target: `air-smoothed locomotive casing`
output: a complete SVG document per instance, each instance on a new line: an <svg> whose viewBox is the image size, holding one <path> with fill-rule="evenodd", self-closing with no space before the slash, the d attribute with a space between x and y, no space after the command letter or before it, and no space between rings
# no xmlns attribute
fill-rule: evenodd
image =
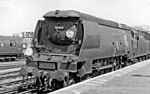
<svg viewBox="0 0 150 94"><path fill-rule="evenodd" d="M79 57L79 61L82 61L94 59L98 59L102 58L113 57L128 54L131 56L134 55L131 53L134 48L132 46L131 42L132 38L131 31L130 32L129 28L119 27L119 24L114 22L109 21L101 19L90 20L82 18L84 30L84 36L83 43L81 48Z"/></svg>
<svg viewBox="0 0 150 94"><path fill-rule="evenodd" d="M90 66L86 69L90 69L91 71L92 65L92 60L105 58L109 58L113 57L122 56L127 54L131 57L133 57L133 53L132 53L134 49L132 45L137 46L135 42L135 44L131 43L131 41L133 38L131 34L131 31L129 27L112 21L106 20L92 16L75 11L70 10L72 11L64 11L50 12L45 14L44 17L46 17L46 19L50 17L54 17L58 18L65 17L63 18L72 17L77 17L79 18L83 28L82 32L81 30L83 38L81 42L81 47L79 51L79 55L74 56L77 57L76 62L88 61ZM43 21L40 20L37 25L34 39L38 39L36 40L45 45L50 45L52 46L47 37L47 31L51 31L49 30L47 30L47 25L46 27L47 22ZM55 48L51 50L52 52L52 54L54 54L53 52L56 48L57 51L57 48L61 49L64 47L61 45L54 45ZM62 54L63 57L63 53L54 53L56 54ZM70 65L70 66L74 66L72 62ZM67 61L64 67L67 66ZM72 53L66 53L68 54L67 56ZM68 51L69 47L68 45L68 48L66 47ZM40 58L39 56L38 61ZM75 65L76 67L78 66L76 65Z"/></svg>
<svg viewBox="0 0 150 94"><path fill-rule="evenodd" d="M150 50L150 37L149 39L150 35L146 32L144 31L140 31L138 30L139 39L138 40L138 52L137 56L139 56L139 57L144 55L149 54Z"/></svg>
<svg viewBox="0 0 150 94"><path fill-rule="evenodd" d="M131 41L133 39L133 35L132 37L131 33L132 32L129 27L112 21L106 20L92 16L75 11L70 10L72 11L70 11L58 11L58 14L55 14L55 11L49 12L44 15L44 17L79 17L82 23L83 29L83 39L81 44L82 44L81 48L79 52L79 62L93 59L98 59L102 58L111 57L128 54L130 56L132 56L136 54L132 52L137 50L137 43L135 40L132 44ZM40 21L36 29L37 32L39 28L42 27L42 22L44 25L44 22ZM46 36L46 30L41 32L45 32L45 33L41 33L41 35L43 34L44 43L44 41L47 41ZM39 32L35 33L35 38L38 37L37 33ZM43 29L45 29L44 26ZM49 43L47 42L46 42L47 44ZM60 48L60 46L57 47Z"/></svg>

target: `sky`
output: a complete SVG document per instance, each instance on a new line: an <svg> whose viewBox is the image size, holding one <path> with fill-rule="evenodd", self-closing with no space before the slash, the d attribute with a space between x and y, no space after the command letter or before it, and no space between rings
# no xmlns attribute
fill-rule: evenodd
<svg viewBox="0 0 150 94"><path fill-rule="evenodd" d="M61 10L75 10L99 17L105 19L115 21L119 23L123 23L129 25L149 25L150 27L150 0L0 0L0 35L11 35L15 33L22 32L33 32L35 29L36 24L39 19L43 19L43 16L46 12L56 10L56 9Z"/></svg>

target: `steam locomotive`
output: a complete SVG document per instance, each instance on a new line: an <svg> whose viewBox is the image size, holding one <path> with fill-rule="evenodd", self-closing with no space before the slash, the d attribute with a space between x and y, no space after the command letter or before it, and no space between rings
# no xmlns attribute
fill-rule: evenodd
<svg viewBox="0 0 150 94"><path fill-rule="evenodd" d="M27 49L28 55L26 61L26 67L23 67L20 71L21 76L33 76L37 77L35 86L39 87L50 88L54 90L82 81L86 79L100 75L107 72L113 71L118 69L135 63L138 61L145 60L149 58L150 48L150 35L148 32L135 29L129 26L108 20L103 19L86 14L77 11L71 10L63 11L58 10L54 11L50 11L44 15L45 20L39 20L36 27L33 40L32 47Z"/></svg>
<svg viewBox="0 0 150 94"><path fill-rule="evenodd" d="M22 47L23 47L22 41L23 41L21 37L13 36L0 36L0 61L11 61L15 60L23 55Z"/></svg>

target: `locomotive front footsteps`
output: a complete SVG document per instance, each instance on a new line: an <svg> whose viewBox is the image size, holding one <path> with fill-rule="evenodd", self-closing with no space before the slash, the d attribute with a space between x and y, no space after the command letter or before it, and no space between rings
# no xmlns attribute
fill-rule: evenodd
<svg viewBox="0 0 150 94"><path fill-rule="evenodd" d="M22 76L35 76L36 78L35 88L39 90L44 89L50 89L54 90L76 83L86 79L100 75L126 66L134 63L141 60L145 60L149 58L150 44L150 38L149 40L150 35L144 31L140 31L126 25L117 23L109 20L106 20L72 10L64 11L57 10L55 11L50 11L44 15L45 20L39 20L36 27L34 34L32 50L30 49L31 54L27 57L26 61L26 67L22 68L20 72Z"/></svg>

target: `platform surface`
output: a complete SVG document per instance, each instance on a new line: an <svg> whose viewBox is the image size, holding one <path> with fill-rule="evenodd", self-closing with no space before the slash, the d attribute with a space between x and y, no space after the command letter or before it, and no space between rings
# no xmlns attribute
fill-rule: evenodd
<svg viewBox="0 0 150 94"><path fill-rule="evenodd" d="M146 60L146 61L141 62L124 68L116 71L99 76L85 81L79 83L62 89L49 93L50 94L150 94L150 60Z"/></svg>

